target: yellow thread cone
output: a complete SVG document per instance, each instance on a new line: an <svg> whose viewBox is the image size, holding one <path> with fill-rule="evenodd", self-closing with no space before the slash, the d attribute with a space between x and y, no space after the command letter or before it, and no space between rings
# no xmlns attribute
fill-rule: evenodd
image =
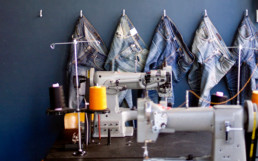
<svg viewBox="0 0 258 161"><path fill-rule="evenodd" d="M66 115L65 113L64 120L64 128L67 129L78 129L78 114L76 113L67 113ZM85 113L80 113L80 122L83 122L84 124L85 120Z"/></svg>
<svg viewBox="0 0 258 161"><path fill-rule="evenodd" d="M105 110L107 107L106 90L106 88L105 87L97 86L92 86L94 87L90 87L90 92L89 105L90 103L89 108L91 110Z"/></svg>

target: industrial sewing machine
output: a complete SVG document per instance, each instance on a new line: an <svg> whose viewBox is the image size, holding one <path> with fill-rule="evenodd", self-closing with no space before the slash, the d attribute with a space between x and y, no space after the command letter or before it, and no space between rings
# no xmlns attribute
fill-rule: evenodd
<svg viewBox="0 0 258 161"><path fill-rule="evenodd" d="M107 106L110 110L110 113L106 114L100 114L100 127L98 125L98 121L99 120L95 119L94 124L94 132L93 137L99 137L99 128L101 133L101 137L107 137L109 128L111 132L111 137L116 137L133 136L133 126L125 126L125 122L132 120L137 120L137 110L132 110L128 108L119 107L118 94L122 91L128 89L140 89L157 90L160 97L170 97L172 93L171 86L172 77L171 70L172 72L171 66L166 66L159 70L151 70L150 72L146 73L119 72L115 71L95 71L94 68L91 68L90 73L90 86L94 86L97 85L106 87L107 101Z"/></svg>
<svg viewBox="0 0 258 161"><path fill-rule="evenodd" d="M250 101L246 101L244 107L237 105L218 105L213 108L168 108L154 103L147 98L138 98L137 141L145 143L145 149L144 154L145 158L148 158L147 143L154 142L157 140L159 133L172 133L176 131L210 131L213 135L212 148L212 152L211 156L202 158L203 157L191 159L197 161L246 161L246 150L244 132L245 130L249 132L257 128L256 122L258 121L257 106ZM183 158L171 159L156 159L147 159L145 160L157 160L161 161L166 160L180 161L187 160Z"/></svg>

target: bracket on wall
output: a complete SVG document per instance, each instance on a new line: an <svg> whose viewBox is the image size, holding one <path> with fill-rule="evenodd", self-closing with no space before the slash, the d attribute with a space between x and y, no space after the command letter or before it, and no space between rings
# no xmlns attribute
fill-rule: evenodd
<svg viewBox="0 0 258 161"><path fill-rule="evenodd" d="M258 8L256 11L256 21L258 24Z"/></svg>
<svg viewBox="0 0 258 161"><path fill-rule="evenodd" d="M123 9L123 14L121 15L125 16L125 9Z"/></svg>
<svg viewBox="0 0 258 161"><path fill-rule="evenodd" d="M43 13L42 8L39 13L39 17L42 18L43 16L42 11Z"/></svg>
<svg viewBox="0 0 258 161"><path fill-rule="evenodd" d="M245 14L246 18L248 15L248 9L246 9Z"/></svg>
<svg viewBox="0 0 258 161"><path fill-rule="evenodd" d="M80 17L83 17L83 14L81 9L80 12Z"/></svg>
<svg viewBox="0 0 258 161"><path fill-rule="evenodd" d="M204 13L204 17L205 17L209 16L207 14L207 10L205 8Z"/></svg>
<svg viewBox="0 0 258 161"><path fill-rule="evenodd" d="M164 8L163 13L164 18L166 15L166 10Z"/></svg>

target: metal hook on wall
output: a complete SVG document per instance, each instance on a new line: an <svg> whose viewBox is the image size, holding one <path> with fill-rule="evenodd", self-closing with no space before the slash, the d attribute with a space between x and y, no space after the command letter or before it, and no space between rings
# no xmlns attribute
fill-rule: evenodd
<svg viewBox="0 0 258 161"><path fill-rule="evenodd" d="M164 8L163 13L164 18L166 15L166 10Z"/></svg>
<svg viewBox="0 0 258 161"><path fill-rule="evenodd" d="M42 18L43 17L42 10L42 8L39 13L39 17Z"/></svg>
<svg viewBox="0 0 258 161"><path fill-rule="evenodd" d="M207 17L207 10L205 8L204 12L204 16Z"/></svg>
<svg viewBox="0 0 258 161"><path fill-rule="evenodd" d="M123 14L121 15L125 16L125 9L123 9Z"/></svg>
<svg viewBox="0 0 258 161"><path fill-rule="evenodd" d="M80 12L80 17L83 17L83 14L81 9Z"/></svg>
<svg viewBox="0 0 258 161"><path fill-rule="evenodd" d="M248 9L246 9L245 14L245 16L248 16Z"/></svg>

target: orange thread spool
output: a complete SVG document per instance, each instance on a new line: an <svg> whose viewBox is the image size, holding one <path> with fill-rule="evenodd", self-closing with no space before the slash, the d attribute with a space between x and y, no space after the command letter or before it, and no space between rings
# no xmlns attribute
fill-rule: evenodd
<svg viewBox="0 0 258 161"><path fill-rule="evenodd" d="M257 104L258 106L258 90L254 90L253 92L252 90L252 102Z"/></svg>
<svg viewBox="0 0 258 161"><path fill-rule="evenodd" d="M105 110L107 107L106 90L106 88L105 87L97 86L94 86L90 87L90 93L89 97L90 95L89 102L89 109L92 110Z"/></svg>

